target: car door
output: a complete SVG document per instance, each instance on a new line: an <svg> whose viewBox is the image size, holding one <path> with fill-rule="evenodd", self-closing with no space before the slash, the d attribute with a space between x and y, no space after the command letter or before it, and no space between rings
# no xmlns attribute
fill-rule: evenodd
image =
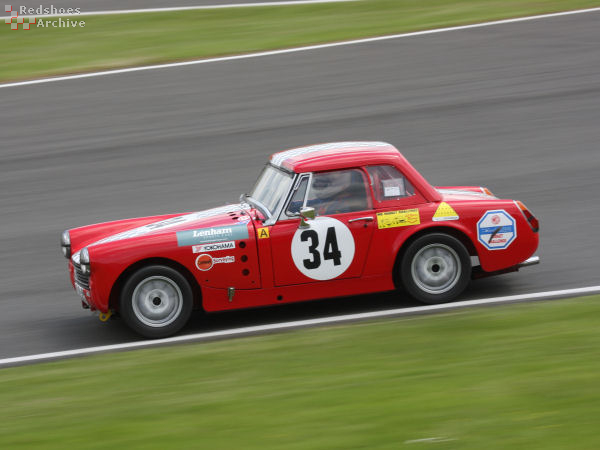
<svg viewBox="0 0 600 450"><path fill-rule="evenodd" d="M274 279L275 286L281 286L358 277L362 274L376 219L367 173L359 168L304 174L299 177L289 202L276 224L272 228L270 234ZM311 207L315 209L316 216L314 220L309 220L303 228L298 213L301 206Z"/></svg>

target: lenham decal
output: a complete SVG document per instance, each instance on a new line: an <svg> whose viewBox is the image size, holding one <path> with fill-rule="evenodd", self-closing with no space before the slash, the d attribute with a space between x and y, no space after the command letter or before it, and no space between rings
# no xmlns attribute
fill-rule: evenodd
<svg viewBox="0 0 600 450"><path fill-rule="evenodd" d="M434 215L432 221L448 221L457 220L460 218L456 212L449 204L445 202L441 202Z"/></svg>
<svg viewBox="0 0 600 450"><path fill-rule="evenodd" d="M235 263L235 256L230 256L215 258L208 254L200 254L196 259L196 266L199 270L203 271L207 271L211 269L215 264L224 263Z"/></svg>
<svg viewBox="0 0 600 450"><path fill-rule="evenodd" d="M177 235L178 246L187 246L199 244L218 242L234 240L247 239L249 236L247 224L235 224L237 225L215 227L192 230L179 231L175 234Z"/></svg>
<svg viewBox="0 0 600 450"><path fill-rule="evenodd" d="M416 225L420 224L420 218L419 209L410 209L406 210L392 211L377 213L377 221L379 229Z"/></svg>
<svg viewBox="0 0 600 450"><path fill-rule="evenodd" d="M477 229L478 241L490 250L502 250L508 248L517 236L516 222L513 217L504 210L495 210L491 211L486 211L477 224Z"/></svg>
<svg viewBox="0 0 600 450"><path fill-rule="evenodd" d="M236 248L235 241L229 241L227 242L222 242L210 244L197 245L193 245L192 248L193 253L202 253L216 251L224 250L228 250Z"/></svg>

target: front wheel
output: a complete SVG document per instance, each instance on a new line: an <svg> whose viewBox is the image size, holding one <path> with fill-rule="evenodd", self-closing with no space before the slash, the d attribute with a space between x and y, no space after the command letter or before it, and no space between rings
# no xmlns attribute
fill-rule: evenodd
<svg viewBox="0 0 600 450"><path fill-rule="evenodd" d="M136 272L128 279L123 288L120 300L120 312L127 325L142 336L149 338L163 338L176 333L186 324L190 317L193 306L193 295L192 290L186 278L177 271L168 266L146 266Z"/></svg>
<svg viewBox="0 0 600 450"><path fill-rule="evenodd" d="M449 235L438 233L432 233L421 237L412 242L407 249L401 261L400 272L402 283L405 288L412 297L424 303L431 304L450 302L460 295L469 283L471 272L470 256L464 245L457 239Z"/></svg>

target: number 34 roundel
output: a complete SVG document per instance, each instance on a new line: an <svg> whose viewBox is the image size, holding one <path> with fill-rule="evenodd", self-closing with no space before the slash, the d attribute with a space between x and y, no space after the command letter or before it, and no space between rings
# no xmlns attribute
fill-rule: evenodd
<svg viewBox="0 0 600 450"><path fill-rule="evenodd" d="M330 280L342 275L352 263L355 252L355 245L352 233L345 224L338 220L328 217L318 217L310 223L310 228L298 229L293 236L291 250L293 261L300 272L311 279L320 280Z"/></svg>

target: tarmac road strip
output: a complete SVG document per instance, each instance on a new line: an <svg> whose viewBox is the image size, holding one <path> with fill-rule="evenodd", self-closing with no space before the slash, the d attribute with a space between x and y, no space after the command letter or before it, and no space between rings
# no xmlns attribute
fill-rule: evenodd
<svg viewBox="0 0 600 450"><path fill-rule="evenodd" d="M260 325L184 335L161 339L140 341L75 349L0 359L0 367L17 365L108 352L146 348L185 342L196 342L216 340L295 329L334 324L354 322L389 317L398 317L449 311L468 307L556 299L596 294L600 293L600 285L587 287L515 295L463 301L434 305L429 305L335 316Z"/></svg>

